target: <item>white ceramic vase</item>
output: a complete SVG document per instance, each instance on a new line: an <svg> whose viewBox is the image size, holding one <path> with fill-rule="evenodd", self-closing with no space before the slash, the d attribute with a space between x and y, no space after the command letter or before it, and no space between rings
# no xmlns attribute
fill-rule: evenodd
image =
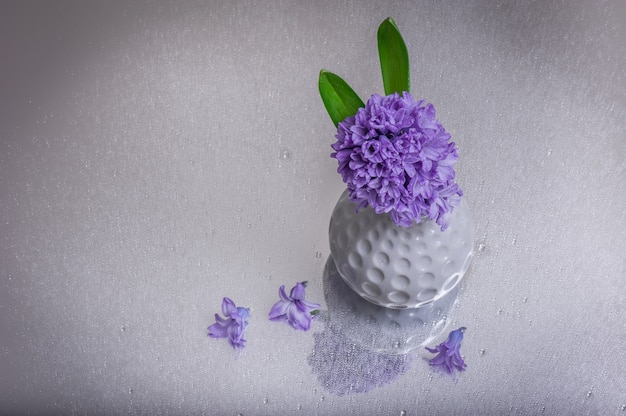
<svg viewBox="0 0 626 416"><path fill-rule="evenodd" d="M376 214L372 208L361 208L357 213L346 189L339 199L332 214L329 227L329 236L331 255L339 273L348 286L365 299L377 305L393 309L418 308L438 300L458 285L468 269L473 255L474 232L470 209L465 200L453 210L448 228L442 233L440 226L426 218L410 227L397 226L387 214Z"/></svg>

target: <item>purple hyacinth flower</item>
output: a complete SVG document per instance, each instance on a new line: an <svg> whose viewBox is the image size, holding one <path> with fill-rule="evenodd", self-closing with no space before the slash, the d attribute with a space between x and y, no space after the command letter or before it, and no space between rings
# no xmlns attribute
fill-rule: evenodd
<svg viewBox="0 0 626 416"><path fill-rule="evenodd" d="M429 360L431 366L435 366L449 374L453 374L455 370L464 371L466 366L463 359L460 354L460 350L461 342L463 338L463 334L466 329L464 326L451 332L450 333L447 340L433 349L426 347L426 350L432 353L438 353L438 355Z"/></svg>
<svg viewBox="0 0 626 416"><path fill-rule="evenodd" d="M249 308L237 307L231 299L224 297L222 304L222 312L226 318L221 317L216 312L215 316L216 322L208 327L209 332L208 336L215 338L227 338L234 349L245 347L244 329L248 326L247 318L249 317Z"/></svg>
<svg viewBox="0 0 626 416"><path fill-rule="evenodd" d="M370 206L379 214L387 213L398 226L410 226L425 216L434 221L444 230L448 227L452 210L460 203L463 193L455 181L454 165L458 158L458 150L454 142L449 142L450 135L436 118L435 108L430 104L424 104L423 100L417 101L406 91L401 94L396 93L386 96L372 95L364 107L358 109L356 114L339 123L332 155L338 162L338 170L349 191L351 199L358 208Z"/></svg>
<svg viewBox="0 0 626 416"><path fill-rule="evenodd" d="M269 313L269 319L273 321L285 321L295 329L305 331L309 330L312 318L312 312L316 311L321 305L311 302L305 301L305 288L306 282L299 282L292 288L289 296L286 294L284 285L280 286L279 293L280 300L274 304Z"/></svg>

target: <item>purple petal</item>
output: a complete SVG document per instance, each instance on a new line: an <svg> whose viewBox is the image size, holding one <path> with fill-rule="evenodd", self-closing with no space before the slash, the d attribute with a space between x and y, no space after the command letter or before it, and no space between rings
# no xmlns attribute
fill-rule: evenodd
<svg viewBox="0 0 626 416"><path fill-rule="evenodd" d="M291 304L290 302L285 302L287 301L280 300L274 304L269 313L269 319L274 320L276 320L280 318L284 318L284 317L287 312L287 310Z"/></svg>
<svg viewBox="0 0 626 416"><path fill-rule="evenodd" d="M310 313L311 312L320 308L321 305L316 303L309 302L305 300L301 300L300 302L299 300L299 304L303 306L304 308L303 310Z"/></svg>
<svg viewBox="0 0 626 416"><path fill-rule="evenodd" d="M237 308L236 307L234 303L230 298L226 297L223 298L222 307L222 312L224 316L229 317L232 315L230 314L236 313Z"/></svg>
<svg viewBox="0 0 626 416"><path fill-rule="evenodd" d="M227 336L227 331L228 325L224 323L224 319L223 321L217 314L215 315L217 323L213 324L208 327L209 332L208 336L215 338L223 338Z"/></svg>
<svg viewBox="0 0 626 416"><path fill-rule="evenodd" d="M292 289L290 294L290 298L294 300L304 300L305 296L305 287L302 283L298 282Z"/></svg>
<svg viewBox="0 0 626 416"><path fill-rule="evenodd" d="M298 329L302 329L303 331L307 331L310 327L311 319L311 315L300 311L295 307L290 307L287 311L287 320L294 328Z"/></svg>
<svg viewBox="0 0 626 416"><path fill-rule="evenodd" d="M290 302L292 299L288 296L287 295L285 291L285 287L286 286L282 285L281 286L279 289L279 296L283 302Z"/></svg>

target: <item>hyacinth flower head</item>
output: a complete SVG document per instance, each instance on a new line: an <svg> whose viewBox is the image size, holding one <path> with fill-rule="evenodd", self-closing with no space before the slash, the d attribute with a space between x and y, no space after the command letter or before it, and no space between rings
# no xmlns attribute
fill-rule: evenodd
<svg viewBox="0 0 626 416"><path fill-rule="evenodd" d="M311 322L320 305L315 303L309 302L305 300L305 292L306 282L298 282L291 290L289 296L286 294L284 285L281 286L278 292L280 300L274 304L269 313L269 319L275 321L280 321L285 322L297 330L306 331L310 329Z"/></svg>
<svg viewBox="0 0 626 416"><path fill-rule="evenodd" d="M426 350L432 353L438 353L435 357L429 360L430 365L435 367L449 374L452 374L456 371L465 371L466 365L460 353L461 342L463 339L463 334L466 329L464 326L458 329L451 332L450 333L446 341L433 348L426 347Z"/></svg>
<svg viewBox="0 0 626 416"><path fill-rule="evenodd" d="M222 304L222 312L225 317L223 318L216 313L215 318L216 322L208 327L209 336L213 338L227 338L234 349L245 347L244 331L248 324L247 320L249 316L249 309L244 307L237 307L233 301L229 297L224 297Z"/></svg>
<svg viewBox="0 0 626 416"><path fill-rule="evenodd" d="M435 106L416 99L409 93L409 66L406 46L393 19L387 18L378 28L378 46L385 96L373 94L365 104L346 82L338 76L325 70L320 71L319 88L322 99L332 120L337 127L336 141L332 146L334 152L330 155L338 161L338 172L346 184L352 201L359 208L371 206L378 214L389 214L394 223L400 226L410 226L426 217L434 221L444 230L448 227L452 211L460 202L463 192L455 181L454 165L458 158L458 150L450 135L436 118Z"/></svg>

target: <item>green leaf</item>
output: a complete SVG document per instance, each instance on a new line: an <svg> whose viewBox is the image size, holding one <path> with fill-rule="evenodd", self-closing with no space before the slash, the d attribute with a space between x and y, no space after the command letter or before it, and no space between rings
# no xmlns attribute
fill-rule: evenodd
<svg viewBox="0 0 626 416"><path fill-rule="evenodd" d="M320 94L326 109L335 126L349 116L355 115L358 109L365 106L363 102L350 86L340 77L323 69L320 72L318 85Z"/></svg>
<svg viewBox="0 0 626 416"><path fill-rule="evenodd" d="M385 94L388 95L397 92L409 91L409 65L408 54L406 46L395 22L390 16L383 21L379 27L377 35L380 61Z"/></svg>

